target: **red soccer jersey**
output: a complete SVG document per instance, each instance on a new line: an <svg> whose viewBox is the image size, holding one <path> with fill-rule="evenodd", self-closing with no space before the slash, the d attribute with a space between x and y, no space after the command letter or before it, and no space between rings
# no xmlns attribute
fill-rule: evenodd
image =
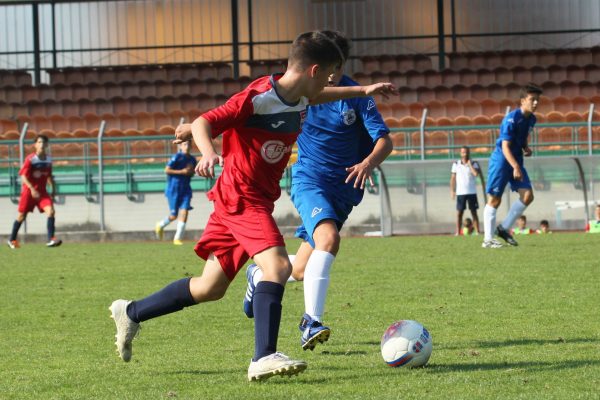
<svg viewBox="0 0 600 400"><path fill-rule="evenodd" d="M214 186L208 193L208 198L224 208L229 212L238 212L246 206L256 204L273 209L275 200L279 198L281 191L279 184L291 154L292 147L301 131L301 126L306 114L308 99L303 96L297 103L291 104L285 102L276 92L275 83L282 75L261 77L254 81L244 90L231 97L225 104L202 115L211 125L213 138L223 133L223 144L224 170Z"/></svg>
<svg viewBox="0 0 600 400"><path fill-rule="evenodd" d="M47 154L44 160L41 159L34 153L26 157L24 163L19 172L19 175L25 176L36 190L42 194L47 192L46 189L47 181L52 173L52 163L50 158ZM29 191L29 189L24 183L22 186L22 191Z"/></svg>

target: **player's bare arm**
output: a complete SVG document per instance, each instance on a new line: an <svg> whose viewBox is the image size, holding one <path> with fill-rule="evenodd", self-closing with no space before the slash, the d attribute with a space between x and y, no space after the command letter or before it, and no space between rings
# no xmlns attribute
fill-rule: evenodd
<svg viewBox="0 0 600 400"><path fill-rule="evenodd" d="M202 156L195 169L196 173L200 176L214 178L214 168L216 165L223 166L223 157L217 154L212 143L211 127L208 121L202 117L198 117L191 125L192 135L194 142L200 151Z"/></svg>
<svg viewBox="0 0 600 400"><path fill-rule="evenodd" d="M30 181L29 181L25 175L21 175L22 181L30 190L32 197L35 199L39 198L40 194L39 193L33 186Z"/></svg>
<svg viewBox="0 0 600 400"><path fill-rule="evenodd" d="M52 175L51 174L48 178L47 182L51 187L51 189L50 196L54 199L56 192L56 186L55 181Z"/></svg>
<svg viewBox="0 0 600 400"><path fill-rule="evenodd" d="M450 184L450 189L451 199L455 199L456 195L456 173L452 173L451 175Z"/></svg>
<svg viewBox="0 0 600 400"><path fill-rule="evenodd" d="M372 152L360 163L345 169L349 173L345 181L347 183L355 179L354 187L364 189L366 181L368 180L371 186L374 186L372 175L372 171L386 159L393 149L393 144L388 134L378 139Z"/></svg>
<svg viewBox="0 0 600 400"><path fill-rule="evenodd" d="M502 152L507 161L513 169L513 176L516 180L521 181L523 177L521 169L518 163L510 150L510 146L511 142L504 140L502 143Z"/></svg>
<svg viewBox="0 0 600 400"><path fill-rule="evenodd" d="M526 157L528 157L532 155L532 151L527 142L526 141L523 147L523 155Z"/></svg>
<svg viewBox="0 0 600 400"><path fill-rule="evenodd" d="M392 83L384 82L386 83L378 83L366 86L356 86L334 87L326 87L314 98L310 99L310 105L326 103L337 100L350 98L371 96L379 94L386 98L389 98L389 96L399 94Z"/></svg>
<svg viewBox="0 0 600 400"><path fill-rule="evenodd" d="M479 169L474 166L472 161L470 158L467 162L468 167L469 166L471 173L474 177L477 177L479 174Z"/></svg>

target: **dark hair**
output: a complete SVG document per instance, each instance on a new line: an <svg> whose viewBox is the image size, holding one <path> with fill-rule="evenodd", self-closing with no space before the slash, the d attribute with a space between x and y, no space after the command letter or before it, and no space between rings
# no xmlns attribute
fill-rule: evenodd
<svg viewBox="0 0 600 400"><path fill-rule="evenodd" d="M522 215L518 217L518 221L519 220L527 221L527 217L524 215Z"/></svg>
<svg viewBox="0 0 600 400"><path fill-rule="evenodd" d="M324 30L320 32L332 39L339 49L343 58L343 63L347 60L349 56L351 45L350 40L345 37L341 32L337 31Z"/></svg>
<svg viewBox="0 0 600 400"><path fill-rule="evenodd" d="M48 136L42 134L38 134L35 138L34 143L40 139L44 140L42 141L47 144L49 141L49 140Z"/></svg>
<svg viewBox="0 0 600 400"><path fill-rule="evenodd" d="M529 94L540 95L543 93L543 90L538 86L532 83L529 83L525 85L525 86L521 88L519 96L520 96L519 99L525 99Z"/></svg>
<svg viewBox="0 0 600 400"><path fill-rule="evenodd" d="M541 220L540 225L549 226L549 224L548 220Z"/></svg>
<svg viewBox="0 0 600 400"><path fill-rule="evenodd" d="M349 43L343 44L348 41L339 32L327 31L313 31L300 34L292 44L288 61L288 66L296 66L300 69L303 70L313 64L317 64L322 66L339 65L343 64L347 56L343 49L349 50Z"/></svg>

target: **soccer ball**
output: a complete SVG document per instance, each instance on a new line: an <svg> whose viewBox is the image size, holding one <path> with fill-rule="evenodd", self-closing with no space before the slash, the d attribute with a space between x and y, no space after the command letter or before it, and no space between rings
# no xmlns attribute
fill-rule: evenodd
<svg viewBox="0 0 600 400"><path fill-rule="evenodd" d="M406 366L407 367L419 367L425 365L428 361L432 352L432 339L428 331L418 322L411 320L400 320L389 326L385 332L381 340L381 353L385 361L389 366L394 367Z"/></svg>

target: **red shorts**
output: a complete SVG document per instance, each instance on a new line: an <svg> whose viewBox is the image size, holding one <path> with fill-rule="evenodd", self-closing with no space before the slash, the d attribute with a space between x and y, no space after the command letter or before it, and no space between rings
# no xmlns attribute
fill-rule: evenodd
<svg viewBox="0 0 600 400"><path fill-rule="evenodd" d="M18 206L18 213L29 213L33 211L36 205L40 212L43 212L43 208L54 205L52 199L48 193L40 193L40 197L36 199L32 196L30 190L25 190L21 192L20 200Z"/></svg>
<svg viewBox="0 0 600 400"><path fill-rule="evenodd" d="M235 214L231 214L218 210L212 213L203 234L194 249L198 256L206 260L211 253L215 255L227 277L232 280L249 258L269 248L286 245L270 211L262 208L250 208Z"/></svg>

